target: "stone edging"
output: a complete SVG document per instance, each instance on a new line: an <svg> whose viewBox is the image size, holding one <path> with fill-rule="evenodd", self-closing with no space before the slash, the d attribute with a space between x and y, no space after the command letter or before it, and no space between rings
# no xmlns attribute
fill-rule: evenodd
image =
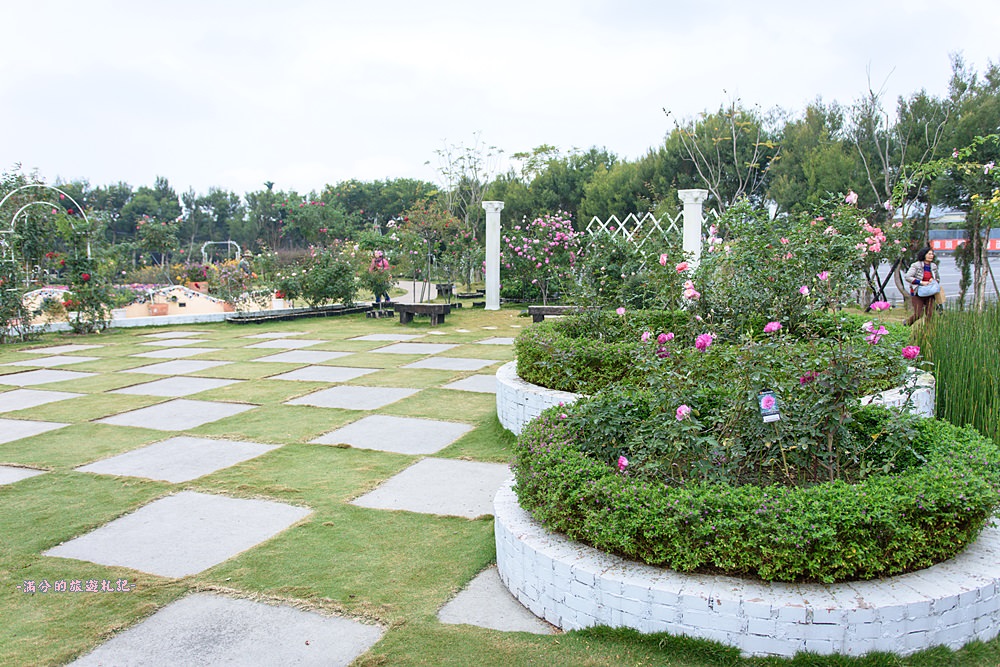
<svg viewBox="0 0 1000 667"><path fill-rule="evenodd" d="M906 655L937 645L956 649L973 640L989 640L1000 634L1000 528L988 526L977 541L955 558L920 571L880 580L825 585L769 583L722 576L687 575L619 558L548 532L519 506L510 480L494 498L497 563L500 577L512 594L536 615L565 630L604 625L705 638L738 647L746 656L791 656L800 651L858 655L880 650Z"/></svg>
<svg viewBox="0 0 1000 667"><path fill-rule="evenodd" d="M517 375L515 362L507 362L497 372L497 390L496 394L497 414L502 425L517 436L526 424L546 409L562 403L569 404L577 400L581 395L576 393L553 390L526 382ZM923 373L916 378L910 399L912 411L923 416L935 416L935 377L929 373ZM908 389L900 387L860 399L863 404L873 403L891 406L902 406L907 399Z"/></svg>

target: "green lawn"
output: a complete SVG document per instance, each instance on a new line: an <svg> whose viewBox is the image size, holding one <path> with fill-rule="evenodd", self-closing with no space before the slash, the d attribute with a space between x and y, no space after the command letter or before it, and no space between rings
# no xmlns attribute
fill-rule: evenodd
<svg viewBox="0 0 1000 667"><path fill-rule="evenodd" d="M266 379L306 364L252 362L282 350L250 349L253 334L289 331L326 342L306 349L351 352L325 364L379 369L348 384L408 387L420 392L373 412L390 415L444 419L472 424L475 428L436 456L495 462L509 461L513 439L496 420L493 395L443 390L442 385L474 374L495 372L499 364L471 372L400 368L418 357L370 352L382 344L347 339L370 333L428 333L427 319L402 327L395 320L348 316L259 325L182 325L173 329L199 332L200 347L219 349L193 358L233 362L194 376L239 379L244 382L204 392L189 398L254 405L254 410L193 429L187 435L247 440L282 445L265 455L181 484L77 472L76 467L183 433L101 424L97 419L172 399L111 393L115 389L153 380L154 376L123 372L142 363L167 361L130 356L158 348L141 345L163 329L117 330L91 336L47 335L41 343L0 348L0 364L33 358L19 349L70 343L101 344L102 348L74 353L99 359L67 367L96 375L32 388L83 393L83 397L3 414L0 418L58 421L70 426L0 445L0 464L33 466L50 472L0 488L0 665L61 665L193 590L214 590L257 599L288 600L301 607L377 621L389 629L382 640L358 661L358 665L857 665L1000 665L1000 642L977 643L957 653L937 649L905 660L883 655L859 660L800 656L795 661L739 659L737 651L708 642L606 629L543 636L440 624L435 612L495 559L492 522L361 508L348 503L413 463L414 456L313 444L308 441L371 412L284 405L286 401L326 386L321 383ZM280 535L201 573L181 579L169 579L126 569L40 555L43 551L96 528L158 498L182 490L273 500L310 507L313 514ZM459 345L441 356L510 360L511 347L475 344L484 338L514 336L531 321L508 309L493 313L459 309L422 341ZM24 580L121 579L137 585L133 593L53 593L28 595L16 589ZM0 374L24 368L3 366Z"/></svg>

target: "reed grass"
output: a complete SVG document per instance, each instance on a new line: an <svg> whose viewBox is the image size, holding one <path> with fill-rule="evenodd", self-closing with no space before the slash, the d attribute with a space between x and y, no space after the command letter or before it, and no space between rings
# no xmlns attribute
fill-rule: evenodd
<svg viewBox="0 0 1000 667"><path fill-rule="evenodd" d="M1000 302L991 301L983 311L965 310L950 307L933 319L922 329L915 332L915 337L926 356L933 364L937 383L936 408L938 416L960 426L970 425L1000 444L1000 316Z"/></svg>

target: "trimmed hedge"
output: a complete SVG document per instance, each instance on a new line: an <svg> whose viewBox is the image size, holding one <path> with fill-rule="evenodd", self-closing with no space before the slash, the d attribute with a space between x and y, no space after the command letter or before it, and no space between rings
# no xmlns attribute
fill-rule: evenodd
<svg viewBox="0 0 1000 667"><path fill-rule="evenodd" d="M634 479L580 452L568 423L551 410L529 424L519 438L515 450L516 491L521 505L548 529L624 557L685 572L706 572L756 576L764 580L832 582L882 577L920 569L952 557L974 540L1000 503L1000 449L972 428L960 428L936 419L920 420L913 448L927 460L894 475L874 475L852 486L841 481L796 488L777 486L733 486L704 483L668 487ZM882 410L873 410L872 429L880 428Z"/></svg>

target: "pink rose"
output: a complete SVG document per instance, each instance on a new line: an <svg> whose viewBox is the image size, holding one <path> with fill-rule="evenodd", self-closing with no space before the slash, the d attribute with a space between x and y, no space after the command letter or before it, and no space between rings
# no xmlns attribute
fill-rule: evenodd
<svg viewBox="0 0 1000 667"><path fill-rule="evenodd" d="M618 307L615 312L620 316L624 315L626 311L624 307Z"/></svg>
<svg viewBox="0 0 1000 667"><path fill-rule="evenodd" d="M849 190L849 192L845 198L845 203L853 205L856 205L858 201L858 195L853 190Z"/></svg>
<svg viewBox="0 0 1000 667"><path fill-rule="evenodd" d="M659 262L662 266L666 266L668 260L668 256L664 253L665 254L661 254L659 258Z"/></svg>
<svg viewBox="0 0 1000 667"><path fill-rule="evenodd" d="M800 294L804 296L808 296L810 293L809 287L805 285L802 285L799 289Z"/></svg>
<svg viewBox="0 0 1000 667"><path fill-rule="evenodd" d="M679 273L685 271L689 268L689 264L685 261L680 263L675 266L675 270Z"/></svg>
<svg viewBox="0 0 1000 667"><path fill-rule="evenodd" d="M902 349L902 355L905 359L910 360L914 359L918 356L920 352L920 348L917 346L907 346Z"/></svg>
<svg viewBox="0 0 1000 667"><path fill-rule="evenodd" d="M617 465L619 472L624 472L629 463L628 459L624 456L619 456L617 461Z"/></svg>
<svg viewBox="0 0 1000 667"><path fill-rule="evenodd" d="M696 349L703 352L707 350L712 344L714 340L714 336L710 333L705 333L697 336L695 344Z"/></svg>
<svg viewBox="0 0 1000 667"><path fill-rule="evenodd" d="M872 310L881 311L887 310L891 308L891 304L887 302L883 301L876 301L871 304L870 307Z"/></svg>
<svg viewBox="0 0 1000 667"><path fill-rule="evenodd" d="M647 342L649 341L651 337L651 333L648 331L646 331L642 333L640 338L642 342Z"/></svg>
<svg viewBox="0 0 1000 667"><path fill-rule="evenodd" d="M676 413L676 417L677 421L682 421L686 419L691 413L691 409L687 404L682 404L677 408Z"/></svg>
<svg viewBox="0 0 1000 667"><path fill-rule="evenodd" d="M777 321L771 321L765 325L763 329L764 333L772 333L780 330L782 327L781 323Z"/></svg>
<svg viewBox="0 0 1000 667"><path fill-rule="evenodd" d="M817 273L817 278L821 281L827 281L829 278L829 272L827 271L823 271L818 274Z"/></svg>

